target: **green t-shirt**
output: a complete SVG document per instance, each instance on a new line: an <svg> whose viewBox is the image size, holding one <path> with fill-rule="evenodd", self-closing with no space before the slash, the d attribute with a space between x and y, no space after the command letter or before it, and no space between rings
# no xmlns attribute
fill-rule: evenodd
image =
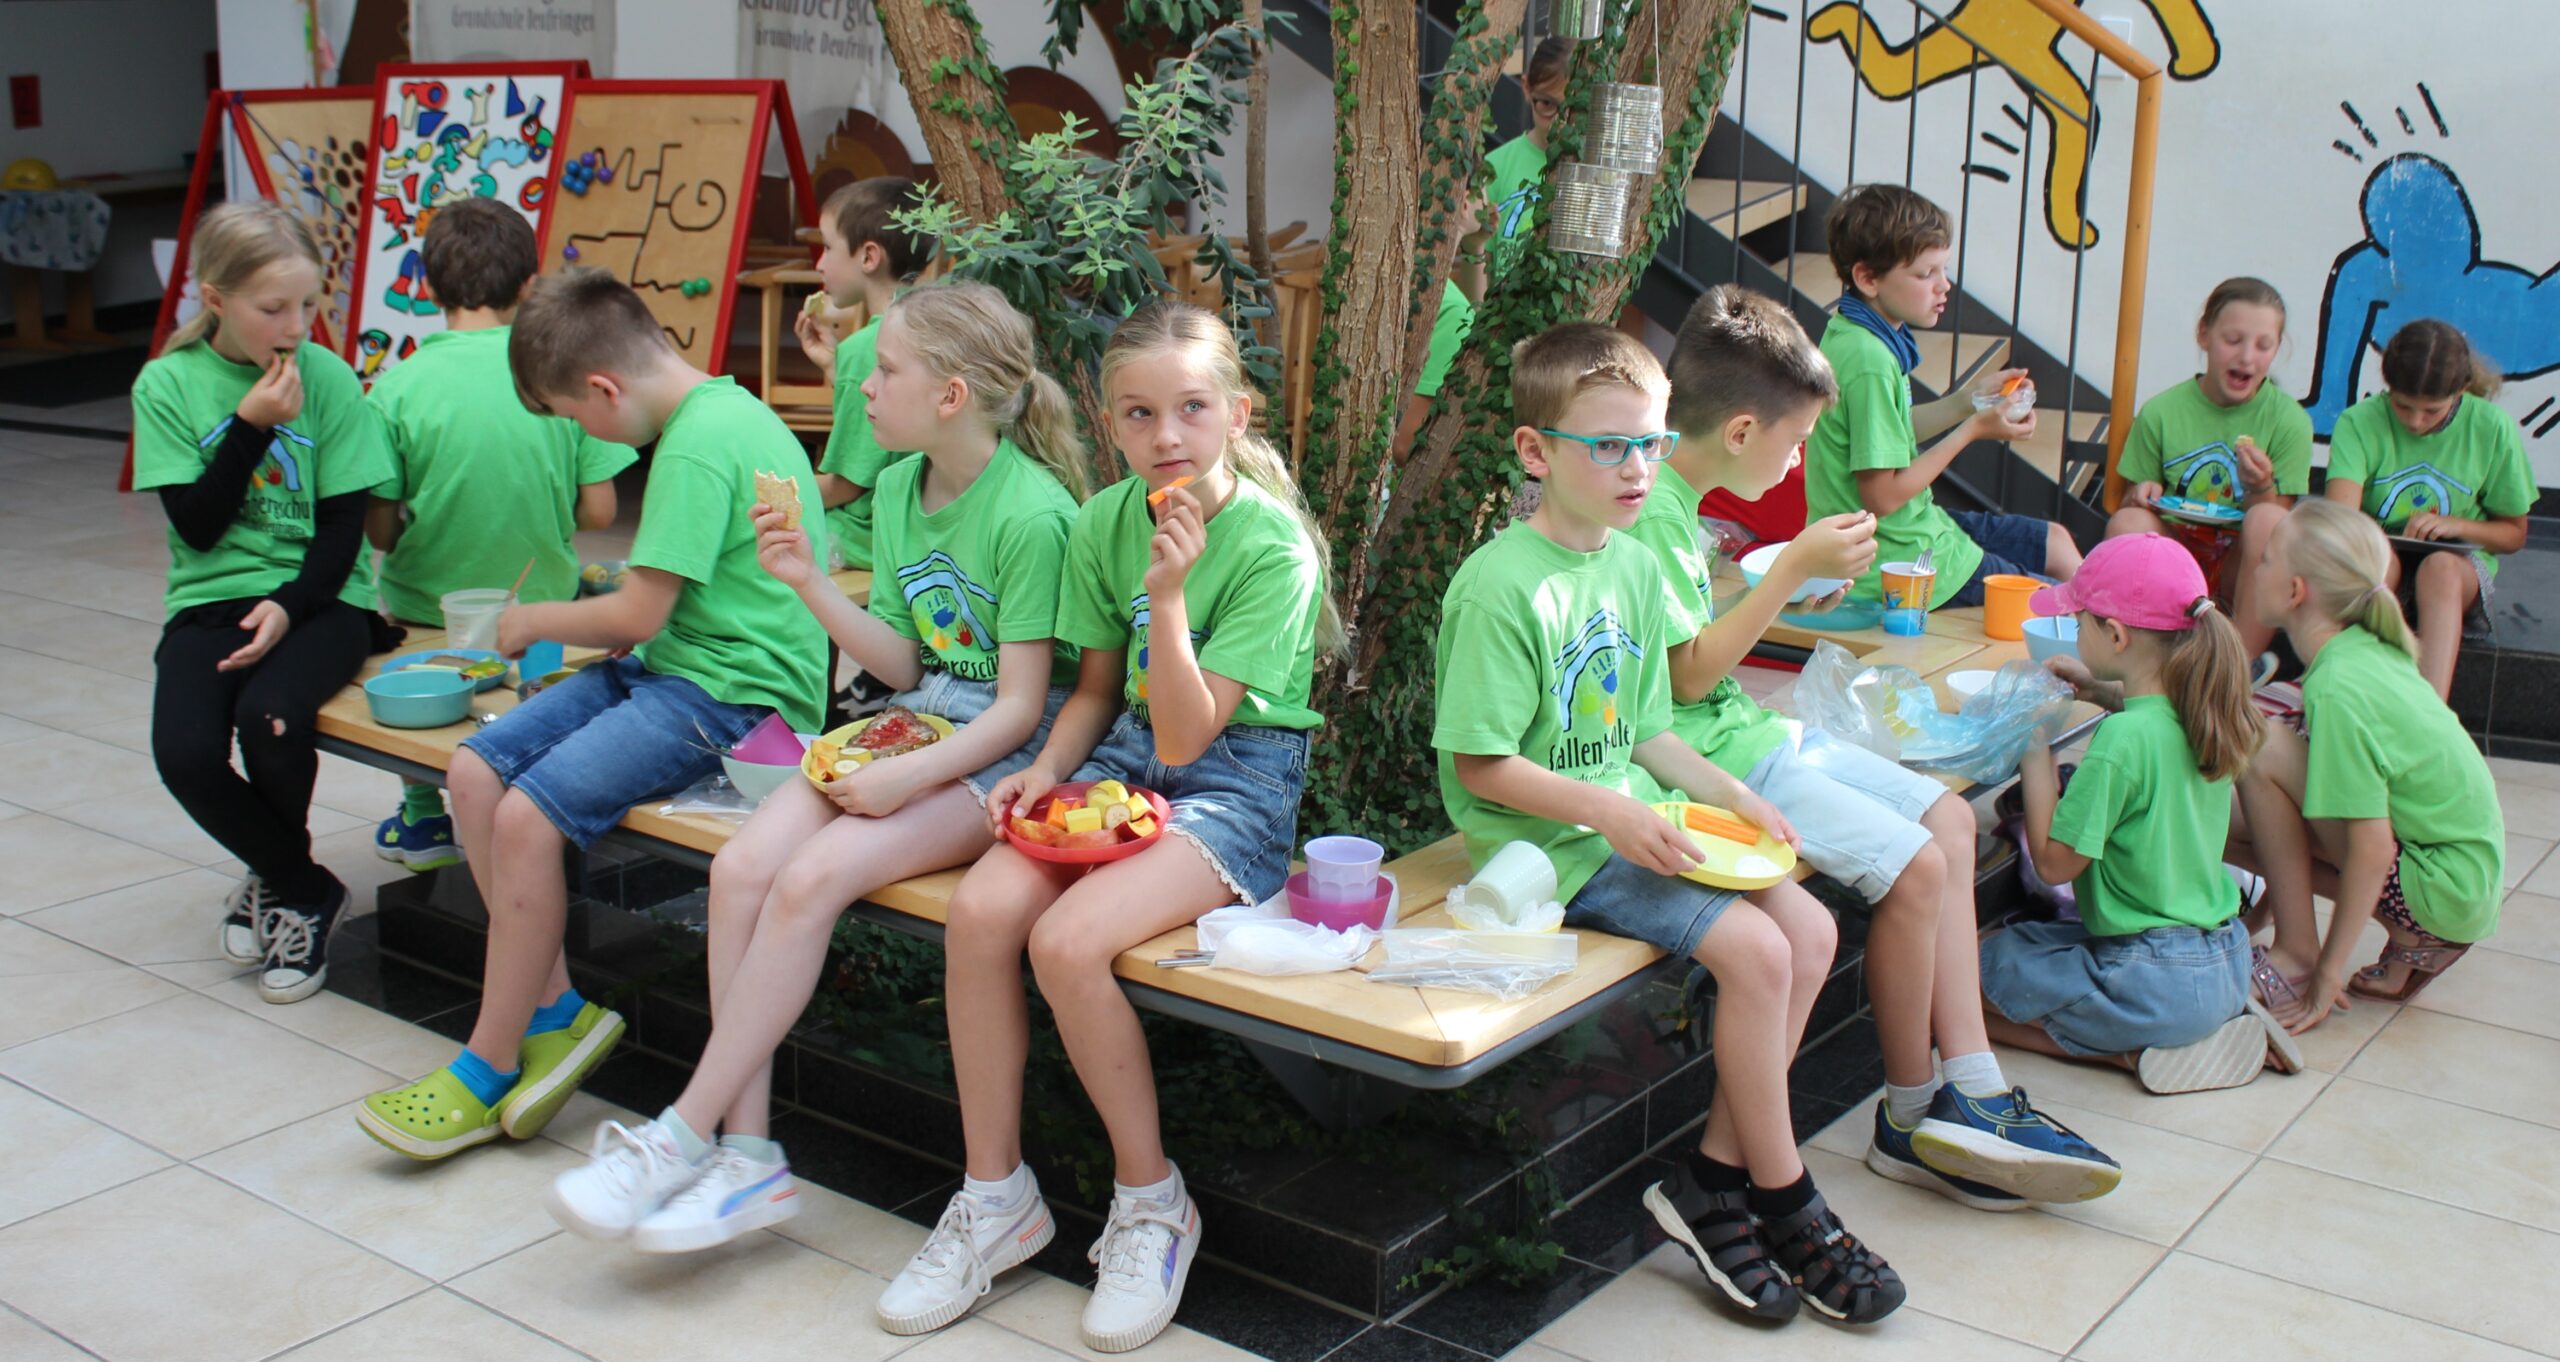
<svg viewBox="0 0 2560 1362"><path fill-rule="evenodd" d="M524 602L567 601L577 594L579 563L572 543L579 486L608 481L638 458L632 448L594 439L568 418L535 415L513 400L507 326L463 332L441 331L425 337L414 356L382 376L368 394L387 434L394 476L375 490L379 497L408 503L412 519L381 566L382 607L397 619L441 627L441 597L449 591L508 585L530 557L535 563L518 594Z"/></svg>
<svg viewBox="0 0 2560 1362"><path fill-rule="evenodd" d="M1056 638L1060 581L1077 504L1062 484L1008 440L1001 440L979 477L947 504L931 513L921 509L920 496L929 460L903 459L886 469L874 495L876 574L869 600L870 612L918 644L920 663L976 682L997 680L1000 644ZM1076 669L1076 649L1060 643L1050 684L1072 685Z"/></svg>
<svg viewBox="0 0 2560 1362"><path fill-rule="evenodd" d="M2329 478L2362 484L2363 509L2391 533L2398 533L2414 513L2427 509L2466 520L2528 514L2537 497L2536 482L2523 450L2518 422L2491 401L2465 393L2445 427L2427 436L2412 435L2391 412L2386 394L2376 393L2342 413L2330 437ZM2474 556L2494 576L2498 556L2474 549Z"/></svg>
<svg viewBox="0 0 2560 1362"><path fill-rule="evenodd" d="M1473 307L1462 290L1453 282L1444 282L1444 293L1429 340L1424 365L1415 389L1416 395L1427 398L1437 395L1448 371L1471 330L1473 318Z"/></svg>
<svg viewBox="0 0 2560 1362"><path fill-rule="evenodd" d="M1315 639L1324 591L1323 565L1292 510L1250 479L1239 478L1229 502L1207 521L1206 546L1186 577L1183 592L1197 665L1246 687L1231 723L1287 729L1313 729L1323 722L1310 705ZM1071 529L1057 611L1057 637L1067 645L1126 653L1125 703L1141 722L1146 722L1151 606L1144 578L1155 526L1143 481L1133 477L1119 481L1087 501Z"/></svg>
<svg viewBox="0 0 2560 1362"><path fill-rule="evenodd" d="M1480 868L1503 844L1521 840L1541 846L1557 869L1560 898L1568 903L1612 855L1605 836L1586 826L1561 824L1478 798L1457 777L1456 756L1520 756L1548 770L1650 803L1686 797L1663 788L1631 758L1634 746L1670 728L1671 702L1664 643L1671 631L1671 603L1659 561L1643 544L1617 534L1598 553L1577 553L1556 543L1525 522L1515 522L1464 562L1446 592L1435 651L1436 683L1433 740L1444 807L1466 842L1471 865Z"/></svg>
<svg viewBox="0 0 2560 1362"><path fill-rule="evenodd" d="M1701 538L1698 511L1701 496L1668 461L1657 466L1656 482L1627 535L1655 552L1673 601L1667 637L1673 648L1693 638L1713 620L1711 561ZM1737 778L1745 778L1766 757L1789 739L1786 719L1761 707L1728 673L1704 699L1693 704L1674 703L1670 726L1689 746Z"/></svg>
<svg viewBox="0 0 2560 1362"><path fill-rule="evenodd" d="M1548 159L1545 151L1523 134L1496 147L1485 156L1491 174L1488 189L1495 219L1487 225L1492 234L1488 265L1489 274L1498 275L1506 271L1521 253L1536 208L1542 197Z"/></svg>
<svg viewBox="0 0 2560 1362"><path fill-rule="evenodd" d="M2051 837L2091 859L2073 885L2083 924L2094 937L2124 936L2159 927L2218 928L2238 911L2238 889L2222 864L2232 808L2232 781L2208 781L2199 769L2175 708L2164 695L2129 696L2123 711L2102 721L2052 818Z"/></svg>
<svg viewBox="0 0 2560 1362"><path fill-rule="evenodd" d="M2230 408L2216 404L2192 378L2160 393L2142 405L2130 430L2117 468L2127 483L2156 482L2170 495L2235 507L2243 502L2235 443L2242 435L2251 438L2272 464L2276 493L2296 497L2308 492L2312 427L2307 410L2271 382L2263 382L2250 399Z"/></svg>
<svg viewBox="0 0 2560 1362"><path fill-rule="evenodd" d="M1821 414L1806 445L1805 460L1807 522L1864 509L1855 476L1861 471L1902 469L1917 457L1909 378L1886 345L1864 326L1835 314L1827 325L1819 347L1832 365L1840 387L1840 399ZM1863 600L1881 600L1881 570L1887 563L1917 560L1924 549L1934 550L1935 589L1932 607L1943 605L1966 585L1980 564L1982 551L1934 500L1934 487L1924 489L1877 523L1875 564L1851 585L1851 595Z"/></svg>
<svg viewBox="0 0 2560 1362"><path fill-rule="evenodd" d="M868 570L874 565L874 497L886 465L903 455L885 450L873 436L866 400L859 390L876 367L876 344L881 321L876 314L867 324L838 342L834 375L834 415L831 433L818 461L817 470L844 478L864 490L849 502L827 510L830 533L845 565Z"/></svg>
<svg viewBox="0 0 2560 1362"><path fill-rule="evenodd" d="M305 397L299 415L276 428L233 522L210 550L189 548L172 526L166 535L172 558L164 606L166 617L212 601L263 598L298 576L315 529L316 501L374 488L393 474L380 421L366 408L362 389L344 359L307 342L295 354ZM195 482L211 462L243 399L264 371L223 357L205 340L166 353L143 367L133 389L135 491ZM373 609L375 590L369 554L361 552L338 598L363 610Z"/></svg>
<svg viewBox="0 0 2560 1362"><path fill-rule="evenodd" d="M689 392L667 420L656 445L629 564L668 572L686 580L663 629L634 652L651 672L689 678L722 703L775 708L796 730L812 731L819 722L825 695L828 643L823 628L794 592L759 563L750 509L757 501L752 476L760 470L792 477L800 485L803 507L818 505L814 476L798 440L762 402L725 377L706 380ZM825 562L827 533L819 518L803 517L815 559Z"/></svg>
<svg viewBox="0 0 2560 1362"><path fill-rule="evenodd" d="M2486 938L2496 927L2503 877L2504 826L2497 789L2482 754L2405 654L2360 627L2349 627L2320 647L2301 683L2309 752L2302 813L2308 818L2349 819L2387 818L2400 845L2400 883L2411 914L2428 930L2451 941L2470 942Z"/></svg>

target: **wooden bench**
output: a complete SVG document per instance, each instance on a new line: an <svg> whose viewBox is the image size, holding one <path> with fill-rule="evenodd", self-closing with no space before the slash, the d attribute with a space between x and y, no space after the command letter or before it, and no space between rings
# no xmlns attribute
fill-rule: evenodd
<svg viewBox="0 0 2560 1362"><path fill-rule="evenodd" d="M1161 968L1155 963L1196 945L1195 929L1186 925L1123 952L1114 971L1137 1005L1237 1034L1321 1115L1323 1076L1305 1061L1319 1061L1410 1088L1443 1089L1464 1085L1647 983L1664 954L1645 944L1599 932L1578 931L1577 967L1528 997L1508 1001L1474 993L1373 984L1358 971L1274 978L1230 970ZM372 722L360 689L361 679L322 709L316 726L322 749L410 778L441 784L454 750L476 727L467 723L434 730L388 729ZM1935 679L1960 666L1996 666L2023 648L1980 639L1978 617L1941 611L1946 627L1919 638L1844 633L1832 636L1870 657L1910 665ZM629 812L611 837L668 859L703 869L735 830L734 822L709 816L669 815L645 805ZM1390 863L1402 893L1402 926L1448 925L1444 896L1470 873L1462 843L1454 835ZM848 910L866 921L939 940L960 868L892 884ZM478 698L475 714L504 714L516 700L503 688ZM857 601L867 596L870 574L849 570L834 577ZM414 648L433 648L442 636L423 630L409 641ZM2083 705L2072 732L2093 723L2097 712Z"/></svg>

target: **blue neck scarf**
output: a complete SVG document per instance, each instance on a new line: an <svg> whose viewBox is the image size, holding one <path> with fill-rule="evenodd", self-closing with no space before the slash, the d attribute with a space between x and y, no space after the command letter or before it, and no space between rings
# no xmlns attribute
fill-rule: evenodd
<svg viewBox="0 0 2560 1362"><path fill-rule="evenodd" d="M1906 375L1915 370L1920 358L1916 342L1907 326L1892 323L1864 300L1853 295L1844 295L1839 304L1838 315L1869 330L1892 352Z"/></svg>

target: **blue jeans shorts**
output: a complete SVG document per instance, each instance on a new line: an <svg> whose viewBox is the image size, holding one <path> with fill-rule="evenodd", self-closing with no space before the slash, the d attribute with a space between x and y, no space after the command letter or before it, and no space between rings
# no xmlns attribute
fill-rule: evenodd
<svg viewBox="0 0 2560 1362"><path fill-rule="evenodd" d="M1984 552L1974 575L1947 604L1954 607L1978 607L1985 603L1984 577L2001 574L2025 575L2051 581L2045 572L2049 542L2049 522L2035 517L1997 513L1950 511L1950 517Z"/></svg>
<svg viewBox="0 0 2560 1362"><path fill-rule="evenodd" d="M1880 900L1932 836L1918 820L1948 789L1940 782L1849 743L1816 736L1812 752L1806 751L1800 724L1788 724L1795 736L1763 759L1747 776L1744 784L1774 804L1801 835L1800 856L1817 870L1854 890L1870 904Z"/></svg>
<svg viewBox="0 0 2560 1362"><path fill-rule="evenodd" d="M635 657L596 660L562 682L544 690L461 744L491 767L508 787L524 792L567 839L583 849L603 837L633 805L682 790L720 768L720 755L772 712L766 707L718 702L692 680L649 672Z"/></svg>
<svg viewBox="0 0 2560 1362"><path fill-rule="evenodd" d="M1228 725L1199 759L1185 766L1167 766L1157 761L1152 728L1124 710L1102 742L1070 779L1081 781L1116 779L1162 794L1173 811L1167 831L1191 841L1241 903L1259 904L1280 892L1288 876L1309 745L1305 731L1238 724Z"/></svg>
<svg viewBox="0 0 2560 1362"><path fill-rule="evenodd" d="M1613 853L1566 905L1565 924L1637 940L1683 958L1694 956L1701 940L1728 906L1743 895L1680 877L1660 875Z"/></svg>
<svg viewBox="0 0 2560 1362"><path fill-rule="evenodd" d="M2127 936L2092 937L2079 922L2027 922L1994 934L1980 948L1981 983L1986 999L2011 1021L2039 1024L2062 1049L2081 1056L2109 1056L2195 1043L2244 1010L2249 994L2250 944L2243 920L2237 917L2217 928L2162 927Z"/></svg>
<svg viewBox="0 0 2560 1362"><path fill-rule="evenodd" d="M892 700L919 713L940 716L957 727L980 718L996 701L996 682L965 679L945 670L930 669L916 688L896 694ZM1052 725L1071 688L1053 686L1047 694L1042 715L1032 735L1017 749L962 779L974 797L983 805L990 790L1005 778L1026 768L1034 761L1050 735Z"/></svg>

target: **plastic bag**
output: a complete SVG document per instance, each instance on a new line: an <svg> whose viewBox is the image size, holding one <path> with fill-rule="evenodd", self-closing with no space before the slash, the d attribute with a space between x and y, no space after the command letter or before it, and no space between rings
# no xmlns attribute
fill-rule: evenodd
<svg viewBox="0 0 2560 1362"><path fill-rule="evenodd" d="M1466 990L1490 994L1507 1001L1528 996L1559 975L1572 971L1578 959L1578 938L1570 933L1520 933L1471 931L1448 928L1393 929L1382 934L1386 945L1385 961L1368 974L1372 982Z"/></svg>
<svg viewBox="0 0 2560 1362"><path fill-rule="evenodd" d="M742 822L755 811L756 803L747 799L721 772L715 771L673 796L658 812L668 816L689 814L714 816Z"/></svg>
<svg viewBox="0 0 2560 1362"><path fill-rule="evenodd" d="M1450 889L1446 898L1446 907L1450 916L1460 927L1475 931L1521 933L1555 932L1561 925L1565 910L1561 903L1550 901L1515 915L1508 915L1469 901L1464 885Z"/></svg>
<svg viewBox="0 0 2560 1362"><path fill-rule="evenodd" d="M1207 914L1196 923L1199 950L1210 955L1213 967L1274 976L1322 973L1349 969L1368 953L1381 933L1360 924L1339 932L1296 920L1287 913L1284 896L1277 896L1256 906L1232 905Z"/></svg>
<svg viewBox="0 0 2560 1362"><path fill-rule="evenodd" d="M2074 693L2042 666L2024 659L2008 663L1953 715L1939 710L1931 687L1907 666L1864 664L1837 643L1823 639L1804 668L1796 692L1807 727L1909 766L1952 772L1979 783L1999 783L2013 776L2028 743L2048 738L2067 715ZM1807 755L1819 768L1818 745L1807 743Z"/></svg>

